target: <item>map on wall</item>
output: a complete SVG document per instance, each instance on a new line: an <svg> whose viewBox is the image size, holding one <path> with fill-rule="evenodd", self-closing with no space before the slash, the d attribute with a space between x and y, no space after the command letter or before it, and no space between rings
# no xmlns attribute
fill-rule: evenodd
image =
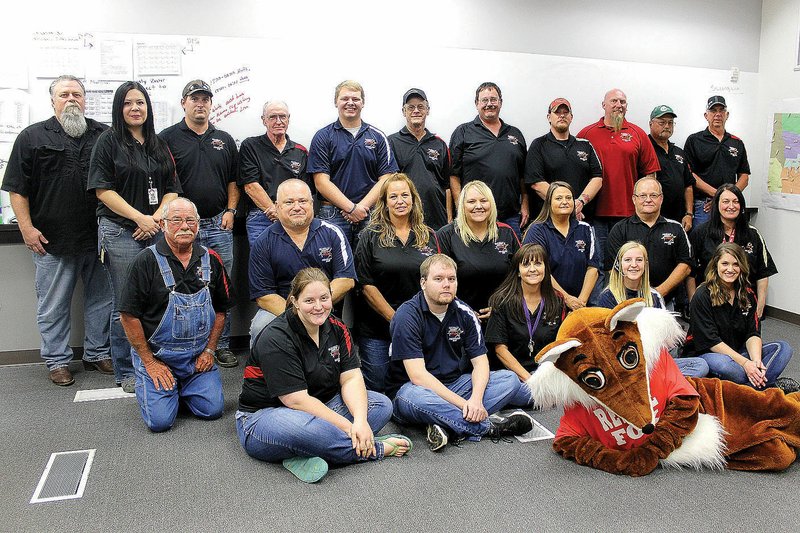
<svg viewBox="0 0 800 533"><path fill-rule="evenodd" d="M774 113L773 118L773 123L767 184L772 202L777 207L794 210L800 210L800 113Z"/></svg>

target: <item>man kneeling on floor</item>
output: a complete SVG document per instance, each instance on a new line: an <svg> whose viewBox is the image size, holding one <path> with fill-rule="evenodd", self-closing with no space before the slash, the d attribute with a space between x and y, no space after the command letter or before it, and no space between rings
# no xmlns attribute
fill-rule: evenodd
<svg viewBox="0 0 800 533"><path fill-rule="evenodd" d="M135 390L145 424L154 432L166 431L172 427L181 401L194 415L204 419L216 419L223 413L223 398L221 378L213 357L223 328L226 310L231 306L230 284L220 257L212 250L193 244L198 232L199 217L195 204L184 198L176 198L164 207L161 223L164 239L140 252L131 265L121 299L120 308L121 321L130 343L135 373Z"/></svg>
<svg viewBox="0 0 800 533"><path fill-rule="evenodd" d="M398 308L391 322L391 360L386 392L393 397L394 416L400 424L426 424L428 441L432 451L442 449L451 437L478 440L483 436L495 437L524 434L532 429L532 419L521 412L495 421L488 417L508 404L521 405L527 403L521 399L527 394L517 376L508 370L490 372L485 343L478 319L470 307L455 297L457 288L456 265L452 259L437 253L425 260L420 268L422 290Z"/></svg>

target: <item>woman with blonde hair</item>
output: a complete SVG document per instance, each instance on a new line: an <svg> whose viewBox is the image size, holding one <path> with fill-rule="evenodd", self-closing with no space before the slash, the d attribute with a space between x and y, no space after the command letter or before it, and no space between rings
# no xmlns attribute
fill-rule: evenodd
<svg viewBox="0 0 800 533"><path fill-rule="evenodd" d="M493 194L485 182L474 180L464 185L458 198L457 213L454 221L440 229L437 233L443 254L450 256L457 264L459 284L458 298L465 302L477 312L480 319L487 320L491 311L488 302L490 296L503 280L508 272L513 255L519 248L520 244L515 232L508 224L497 221L497 210Z"/></svg>

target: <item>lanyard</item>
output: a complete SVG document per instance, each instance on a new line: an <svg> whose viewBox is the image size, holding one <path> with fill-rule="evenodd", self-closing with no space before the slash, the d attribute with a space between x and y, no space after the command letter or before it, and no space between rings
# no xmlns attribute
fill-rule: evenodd
<svg viewBox="0 0 800 533"><path fill-rule="evenodd" d="M734 242L735 232L735 228L731 231L730 238L728 239L726 234L723 231L723 243L728 242Z"/></svg>
<svg viewBox="0 0 800 533"><path fill-rule="evenodd" d="M544 301L543 298L540 302L535 322L531 326L530 313L524 297L522 299L523 308L527 327L529 334L529 341L528 345L529 355L533 359L533 354L534 342L533 337L540 321L544 305Z"/></svg>

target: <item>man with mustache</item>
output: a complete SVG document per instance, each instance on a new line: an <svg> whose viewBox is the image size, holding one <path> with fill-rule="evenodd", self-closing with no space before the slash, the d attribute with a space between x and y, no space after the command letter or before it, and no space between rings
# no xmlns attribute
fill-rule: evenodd
<svg viewBox="0 0 800 533"><path fill-rule="evenodd" d="M25 128L16 139L5 172L2 189L10 193L11 203L26 246L31 251L35 268L35 283L37 298L37 322L41 336L40 354L46 363L51 381L58 386L69 386L75 381L68 367L74 355L69 345L70 331L70 305L78 278L82 279L84 290L84 319L85 329L83 363L85 369L113 375L110 351L109 330L112 297L108 278L97 256L97 199L93 192L87 194L86 187L90 156L95 142L107 126L85 117L85 90L81 81L74 76L64 75L54 80L49 88L54 117Z"/></svg>
<svg viewBox="0 0 800 533"><path fill-rule="evenodd" d="M222 415L224 405L221 378L214 360L218 342L224 326L226 312L231 306L230 282L221 258L216 252L195 242L199 230L200 218L196 206L188 199L179 197L165 204L160 224L165 238L138 253L131 265L119 306L121 322L132 348L132 356L136 382L135 389L143 420L152 432L161 432L172 428L180 403L201 419L215 419Z"/></svg>
<svg viewBox="0 0 800 533"><path fill-rule="evenodd" d="M569 128L573 118L570 102L564 98L555 98L548 107L547 119L550 125L550 132L536 139L531 144L526 157L525 182L537 194L531 195L531 215L535 218L540 211L550 185L554 181L563 181L571 185L577 196L574 202L577 219L592 222L595 204L592 202L602 187L602 168L598 157L591 143L585 139L579 139L570 134Z"/></svg>
<svg viewBox="0 0 800 533"><path fill-rule="evenodd" d="M596 199L594 228L600 252L604 252L606 239L611 228L618 222L634 214L632 199L634 182L643 177L655 177L656 173L660 169L657 156L647 135L641 128L625 120L628 103L626 94L618 89L611 89L606 93L602 105L605 114L600 120L585 127L578 133L578 137L589 140L597 152L603 167L603 185Z"/></svg>

